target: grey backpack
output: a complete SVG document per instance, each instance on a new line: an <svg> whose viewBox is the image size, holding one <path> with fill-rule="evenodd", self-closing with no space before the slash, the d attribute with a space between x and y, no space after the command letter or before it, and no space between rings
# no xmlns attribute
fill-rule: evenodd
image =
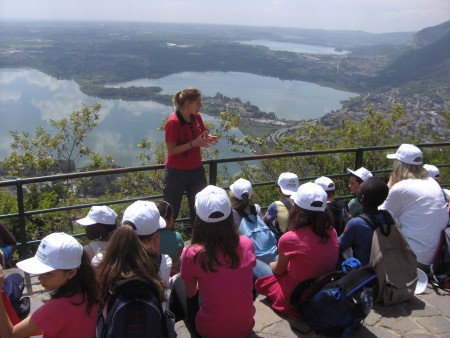
<svg viewBox="0 0 450 338"><path fill-rule="evenodd" d="M370 259L370 263L376 270L379 287L376 301L387 305L399 303L414 297L415 288L418 280L417 269L417 260L415 254L397 227L390 213L385 210L381 210L385 221L384 224L379 224L375 220L364 214L359 216L369 223L374 229Z"/></svg>

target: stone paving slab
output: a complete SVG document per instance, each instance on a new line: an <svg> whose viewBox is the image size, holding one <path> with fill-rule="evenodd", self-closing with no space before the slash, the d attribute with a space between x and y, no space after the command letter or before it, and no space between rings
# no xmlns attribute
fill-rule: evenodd
<svg viewBox="0 0 450 338"><path fill-rule="evenodd" d="M351 338L369 338L378 337L383 338L400 337L415 338L442 337L450 338L450 292L440 290L437 292L429 285L425 292L411 300L397 305L389 306L383 306L379 304L375 304L371 312L360 329L351 333ZM255 301L256 310L254 332L247 338L314 337L324 337L315 333L302 321L295 321L284 317L272 310L268 301L259 295ZM31 300L32 312L42 304L42 299L45 295L36 277L31 277L31 292L25 291L24 295L30 296ZM176 330L179 338L186 338L190 336L182 321L176 324ZM5 274L19 271L16 269L8 269Z"/></svg>

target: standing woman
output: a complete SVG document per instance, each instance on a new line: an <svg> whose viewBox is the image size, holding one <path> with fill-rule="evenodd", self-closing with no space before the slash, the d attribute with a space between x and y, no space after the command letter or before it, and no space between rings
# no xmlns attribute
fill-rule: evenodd
<svg viewBox="0 0 450 338"><path fill-rule="evenodd" d="M335 269L338 259L339 247L337 235L333 225L333 218L331 212L327 209L327 194L319 185L309 182L300 186L297 192L292 195L295 204L291 207L288 225L288 231L280 237L278 244L278 261L270 263L270 267L273 274L269 274L256 280L255 286L258 293L267 296L272 303L272 308L285 314L294 317L298 316L296 310L290 304L290 298L293 290L299 282L331 272Z"/></svg>
<svg viewBox="0 0 450 338"><path fill-rule="evenodd" d="M201 161L201 148L210 146L217 142L217 137L207 133L199 111L202 105L201 96L201 92L195 88L189 87L177 92L174 96L173 103L176 111L169 116L165 128L165 140L167 148L167 157L165 165L165 179L163 191L164 200L170 203L173 207L174 215L175 220L178 216L183 195L185 191L189 202L191 226L195 218L195 195L207 185L204 168Z"/></svg>
<svg viewBox="0 0 450 338"><path fill-rule="evenodd" d="M98 306L96 302L96 284L94 272L81 245L76 239L66 233L53 233L42 239L35 256L26 260L17 263L18 267L29 274L37 274L39 281L45 290L50 292L50 298L30 316L13 326L6 313L3 300L0 300L0 334L1 338L18 337L27 337L33 335L36 331L43 330L43 338L57 337L72 338L82 337L94 338L98 311ZM4 274L0 266L0 288L4 282Z"/></svg>
<svg viewBox="0 0 450 338"><path fill-rule="evenodd" d="M239 236L233 221L231 204L225 190L214 186L210 185L197 194L195 204L197 215L193 228L193 234L191 244L182 254L181 277L184 281L188 305L188 319L195 317L195 326L201 337L226 338L230 337L239 338L247 337L254 326L254 316L252 271L256 261L252 241L244 236ZM201 304L197 314L190 312L189 304L196 299L197 294L201 300Z"/></svg>

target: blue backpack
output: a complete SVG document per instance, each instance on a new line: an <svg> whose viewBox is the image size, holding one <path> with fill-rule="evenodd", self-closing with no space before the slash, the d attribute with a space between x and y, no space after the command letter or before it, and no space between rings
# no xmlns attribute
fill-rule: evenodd
<svg viewBox="0 0 450 338"><path fill-rule="evenodd" d="M347 338L351 331L360 327L372 308L373 302L373 289L377 284L377 276L373 267L368 265L357 268L348 272L342 271L335 271L326 275L316 278L309 279L300 283L294 290L291 296L290 302L300 313L302 318L308 325L313 330L317 333L328 335L335 335L339 334Z"/></svg>
<svg viewBox="0 0 450 338"><path fill-rule="evenodd" d="M251 239L254 245L255 252L256 258L268 264L274 261L276 256L278 252L277 245L277 240L275 235L269 228L261 217L252 213L252 214L243 216L239 228L239 232L243 235Z"/></svg>
<svg viewBox="0 0 450 338"><path fill-rule="evenodd" d="M107 310L105 315L101 310L98 317L96 331L96 338L172 338L177 336L174 328L175 320L174 315L168 310L164 310L161 304L157 298L151 285L145 280L138 277L133 277L120 281L116 285L116 291L107 304Z"/></svg>

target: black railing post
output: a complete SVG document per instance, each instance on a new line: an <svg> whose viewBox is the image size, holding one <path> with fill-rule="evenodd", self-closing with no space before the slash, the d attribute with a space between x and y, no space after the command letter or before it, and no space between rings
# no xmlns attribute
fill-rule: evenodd
<svg viewBox="0 0 450 338"><path fill-rule="evenodd" d="M216 163L213 159L210 164L209 180L209 184L212 185L216 185L217 181L217 166L218 168L217 161Z"/></svg>
<svg viewBox="0 0 450 338"><path fill-rule="evenodd" d="M17 200L18 210L18 214L20 233L20 240L21 244L20 248L21 256L22 258L26 257L27 250L28 244L26 229L26 222L25 215L24 202L23 185L20 178L16 179ZM32 293L31 277L28 273L24 273L25 277L25 281L27 293Z"/></svg>
<svg viewBox="0 0 450 338"><path fill-rule="evenodd" d="M364 150L362 148L358 148L356 151L355 168L355 170L360 169L358 168L362 167L363 160L363 156Z"/></svg>
<svg viewBox="0 0 450 338"><path fill-rule="evenodd" d="M18 215L20 234L20 241L21 243L20 250L23 258L25 256L27 247L27 243L26 222L25 216L24 203L23 186L20 178L19 178L17 179L16 179L17 201L18 211Z"/></svg>

